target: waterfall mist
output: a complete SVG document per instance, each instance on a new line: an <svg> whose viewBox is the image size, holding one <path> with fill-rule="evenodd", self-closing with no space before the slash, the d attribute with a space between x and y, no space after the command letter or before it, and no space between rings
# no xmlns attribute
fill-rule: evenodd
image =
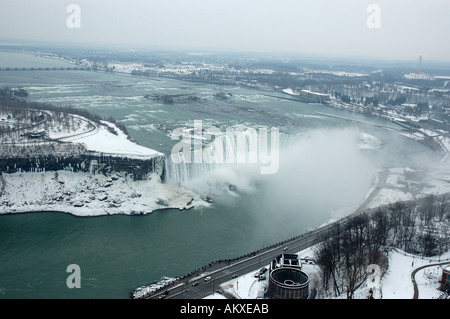
<svg viewBox="0 0 450 319"><path fill-rule="evenodd" d="M282 228L288 225L300 225L302 220L309 219L308 225L314 224L314 220L323 220L324 215L351 213L361 202L374 181L375 168L358 146L360 132L356 129L322 129L309 131L283 140L280 144L278 172L271 174L260 174L259 164L223 164L217 165L192 163L188 164L168 164L169 179L172 183L182 176L187 178L177 181L200 195L207 196L215 202L238 207L244 205L253 213L259 217L254 220L263 227L270 225L271 229L278 224Z"/></svg>

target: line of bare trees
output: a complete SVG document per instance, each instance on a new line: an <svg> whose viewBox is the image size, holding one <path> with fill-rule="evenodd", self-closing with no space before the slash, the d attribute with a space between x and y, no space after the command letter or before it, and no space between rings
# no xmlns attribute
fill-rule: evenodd
<svg viewBox="0 0 450 319"><path fill-rule="evenodd" d="M431 195L420 201L414 202L399 202L354 216L344 223L336 224L316 247L315 252L316 263L320 268L322 286L325 292L338 296L345 294L348 299L353 298L355 291L364 284L367 277L367 266L374 264L379 265L383 275L388 267L388 247L397 247L407 252L425 256L439 255L450 249L450 212L449 195L443 195L439 196Z"/></svg>

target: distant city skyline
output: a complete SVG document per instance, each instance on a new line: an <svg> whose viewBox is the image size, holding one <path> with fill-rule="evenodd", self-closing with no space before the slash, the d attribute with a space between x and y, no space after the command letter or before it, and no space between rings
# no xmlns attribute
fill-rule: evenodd
<svg viewBox="0 0 450 319"><path fill-rule="evenodd" d="M339 1L273 0L154 0L148 1L130 0L126 1L112 0L1 0L0 5L0 41L43 42L72 45L119 46L132 49L139 48L201 51L205 50L243 52L280 53L337 57L358 57L388 59L415 60L422 56L424 60L450 62L450 43L447 39L450 28L450 0L403 0L391 1L343 0Z"/></svg>

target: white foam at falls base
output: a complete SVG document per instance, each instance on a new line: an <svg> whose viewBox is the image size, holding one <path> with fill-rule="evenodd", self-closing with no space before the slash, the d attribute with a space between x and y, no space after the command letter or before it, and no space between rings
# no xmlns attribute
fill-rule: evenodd
<svg viewBox="0 0 450 319"><path fill-rule="evenodd" d="M358 145L360 134L357 130L349 129L334 129L332 130L315 130L304 134L300 136L284 137L280 149L280 170L276 174L264 176L259 172L259 164L187 163L175 164L167 160L166 165L167 181L175 183L180 183L198 194L210 196L214 199L224 196L239 196L244 193L248 195L264 189L269 198L261 199L268 202L267 207L274 201L283 206L289 206L290 211L305 204L301 201L312 201L316 200L334 202L341 206L348 206L360 201L370 186L374 172L372 167L362 155ZM211 152L201 156L215 156ZM238 151L245 152L245 148L237 148ZM320 195L325 197L319 200Z"/></svg>

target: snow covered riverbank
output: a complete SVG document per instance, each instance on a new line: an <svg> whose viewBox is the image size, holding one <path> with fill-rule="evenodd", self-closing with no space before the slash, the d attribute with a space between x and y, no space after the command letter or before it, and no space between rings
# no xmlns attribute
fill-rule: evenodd
<svg viewBox="0 0 450 319"><path fill-rule="evenodd" d="M163 156L162 153L147 147L138 144L130 140L127 135L114 124L107 121L101 121L101 125L91 123L95 127L93 130L77 133L79 132L67 134L65 136L60 133L57 137L59 141L70 143L80 143L84 145L88 151L102 153L114 156L125 156L128 158L151 158L157 156ZM49 138L55 138L54 134L49 134Z"/></svg>
<svg viewBox="0 0 450 319"><path fill-rule="evenodd" d="M134 142L115 124L108 121L97 121L75 114L63 114L47 111L40 111L48 125L43 127L45 138L30 139L25 129L14 135L5 134L1 135L3 158L0 179L0 214L39 211L60 211L79 216L93 216L113 214L146 214L161 209L190 209L195 195L184 188L175 188L160 181L164 175L164 154ZM14 118L14 114L9 114L10 119Z"/></svg>
<svg viewBox="0 0 450 319"><path fill-rule="evenodd" d="M58 211L70 213L77 216L93 216L117 214L148 214L156 210L173 208L182 210L192 208L195 195L190 191L180 188L176 189L160 181L159 176L153 175L146 180L135 180L122 173L115 173L110 177L100 174L78 173L67 171L58 171L56 172L32 172L8 174L3 174L2 185L2 195L0 199L0 213L15 213L37 211Z"/></svg>

